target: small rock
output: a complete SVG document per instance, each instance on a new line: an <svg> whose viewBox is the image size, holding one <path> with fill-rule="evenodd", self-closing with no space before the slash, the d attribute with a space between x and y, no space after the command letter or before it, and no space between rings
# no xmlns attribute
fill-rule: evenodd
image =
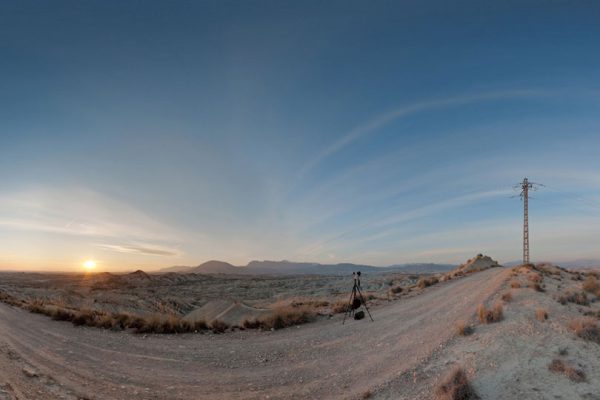
<svg viewBox="0 0 600 400"><path fill-rule="evenodd" d="M30 367L24 367L22 370L22 371L27 377L32 378L37 377L38 375L37 371Z"/></svg>

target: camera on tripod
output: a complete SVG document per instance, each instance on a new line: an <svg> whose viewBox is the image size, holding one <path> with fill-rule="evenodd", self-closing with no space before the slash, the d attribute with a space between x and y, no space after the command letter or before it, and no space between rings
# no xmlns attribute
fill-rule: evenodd
<svg viewBox="0 0 600 400"><path fill-rule="evenodd" d="M362 310L358 311L362 304L365 308L372 322L373 319L367 306L366 301L362 293L361 282L360 283L361 271L353 272L353 280L354 282L350 297L349 303L344 316L343 325L347 317L352 317L356 320L363 319L365 315Z"/></svg>

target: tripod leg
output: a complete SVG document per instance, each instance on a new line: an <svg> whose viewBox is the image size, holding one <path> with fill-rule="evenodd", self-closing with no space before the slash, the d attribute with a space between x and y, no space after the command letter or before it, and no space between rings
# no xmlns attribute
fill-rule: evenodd
<svg viewBox="0 0 600 400"><path fill-rule="evenodd" d="M355 288L353 288L351 293L350 296L350 297L347 310L345 310L345 313L343 321L343 326L345 323L345 321L348 316L350 316L350 315L352 308L352 303L355 296Z"/></svg>
<svg viewBox="0 0 600 400"><path fill-rule="evenodd" d="M374 321L367 306L366 301L359 287L357 289L360 296L362 302L372 322L374 322Z"/></svg>

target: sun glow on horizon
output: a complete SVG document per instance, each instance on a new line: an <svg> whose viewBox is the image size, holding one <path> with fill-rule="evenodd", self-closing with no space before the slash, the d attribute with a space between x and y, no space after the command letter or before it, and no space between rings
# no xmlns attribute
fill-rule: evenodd
<svg viewBox="0 0 600 400"><path fill-rule="evenodd" d="M89 259L91 260L86 260L83 264L84 269L87 271L92 271L96 266L96 261Z"/></svg>

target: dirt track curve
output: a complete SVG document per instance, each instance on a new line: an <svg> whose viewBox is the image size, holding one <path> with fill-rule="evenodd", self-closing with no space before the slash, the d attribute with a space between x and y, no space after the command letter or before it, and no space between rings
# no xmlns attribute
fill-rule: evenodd
<svg viewBox="0 0 600 400"><path fill-rule="evenodd" d="M0 304L0 399L201 399L358 398L367 389L385 391L428 359L434 351L452 338L454 321L472 316L477 306L496 293L507 277L508 270L496 268L431 287L419 296L396 301L372 310L376 322L351 320L342 327L341 316L301 326L273 332L238 332L221 335L139 335L75 326ZM396 397L390 392L387 397Z"/></svg>

